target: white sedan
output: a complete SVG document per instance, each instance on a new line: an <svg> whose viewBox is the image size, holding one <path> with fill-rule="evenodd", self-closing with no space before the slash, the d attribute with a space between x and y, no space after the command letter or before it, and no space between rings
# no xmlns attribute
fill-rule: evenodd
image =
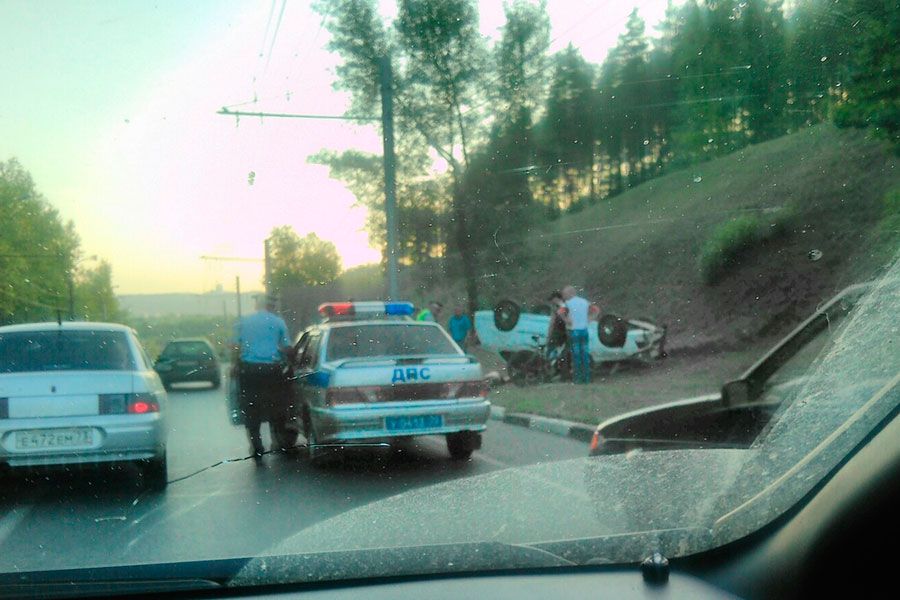
<svg viewBox="0 0 900 600"><path fill-rule="evenodd" d="M20 324L0 328L0 468L11 468L110 462L138 462L147 487L158 489L165 487L167 480L165 409L166 394L159 378L132 330L126 326L106 323L63 323Z"/></svg>

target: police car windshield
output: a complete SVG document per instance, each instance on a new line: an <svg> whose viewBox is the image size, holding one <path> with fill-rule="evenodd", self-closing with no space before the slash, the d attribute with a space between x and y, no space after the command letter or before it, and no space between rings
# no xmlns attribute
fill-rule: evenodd
<svg viewBox="0 0 900 600"><path fill-rule="evenodd" d="M351 358L363 358L410 355L435 355L460 354L438 327L411 324L370 324L333 328L329 334L326 355L326 360L337 360Z"/></svg>

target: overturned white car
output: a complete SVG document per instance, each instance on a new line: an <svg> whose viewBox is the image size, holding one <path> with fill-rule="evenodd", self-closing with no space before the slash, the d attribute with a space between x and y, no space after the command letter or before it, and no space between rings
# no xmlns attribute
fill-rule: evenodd
<svg viewBox="0 0 900 600"><path fill-rule="evenodd" d="M510 300L502 300L493 309L475 312L475 328L482 347L487 350L496 352L506 361L512 377L526 376L549 381L556 374L565 378L564 367L555 364L557 359L562 365L565 361L564 351L554 353L554 349L546 349L548 328L551 320L550 307L540 306L533 312L523 312L518 304ZM592 365L624 361L651 362L665 356L666 327L657 325L647 319L625 319L607 313L591 323L589 330L589 349Z"/></svg>

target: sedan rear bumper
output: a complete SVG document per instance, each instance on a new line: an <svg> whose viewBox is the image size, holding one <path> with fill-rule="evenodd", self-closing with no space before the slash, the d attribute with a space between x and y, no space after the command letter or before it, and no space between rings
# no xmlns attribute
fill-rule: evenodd
<svg viewBox="0 0 900 600"><path fill-rule="evenodd" d="M464 431L485 431L490 414L490 402L479 398L447 401L395 402L377 404L357 404L326 408L313 406L310 410L311 424L315 432L318 444L343 441L368 441L400 437L449 434ZM440 416L440 425L433 424L426 427L388 428L388 419L396 418L432 417L433 421L436 416Z"/></svg>
<svg viewBox="0 0 900 600"><path fill-rule="evenodd" d="M0 462L13 467L28 466L41 466L140 460L161 456L164 451L166 442L165 420L159 413L143 415L116 415L61 418L47 418L0 420ZM33 431L70 430L73 429L91 429L93 443L88 447L66 448L62 447L25 449L17 447L17 432Z"/></svg>

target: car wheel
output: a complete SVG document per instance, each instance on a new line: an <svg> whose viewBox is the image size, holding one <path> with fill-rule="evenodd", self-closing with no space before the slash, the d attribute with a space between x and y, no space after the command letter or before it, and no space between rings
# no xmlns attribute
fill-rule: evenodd
<svg viewBox="0 0 900 600"><path fill-rule="evenodd" d="M147 489L157 491L161 491L165 489L168 483L167 455L164 452L161 457L148 460L143 464L142 472L144 484Z"/></svg>
<svg viewBox="0 0 900 600"><path fill-rule="evenodd" d="M304 416L304 435L306 439L306 452L309 463L314 467L319 467L323 466L325 461L326 449L317 447L318 443L315 433L308 416Z"/></svg>
<svg viewBox="0 0 900 600"><path fill-rule="evenodd" d="M609 348L620 348L624 346L627 338L627 325L623 319L613 314L607 314L600 318L598 322L598 337L600 342L605 346Z"/></svg>
<svg viewBox="0 0 900 600"><path fill-rule="evenodd" d="M513 330L517 324L520 316L521 311L518 304L510 300L502 300L494 306L494 323L497 329L504 332Z"/></svg>
<svg viewBox="0 0 900 600"><path fill-rule="evenodd" d="M473 452L481 447L481 437L480 433L468 431L452 433L446 436L448 450L450 455L453 460L468 460Z"/></svg>

